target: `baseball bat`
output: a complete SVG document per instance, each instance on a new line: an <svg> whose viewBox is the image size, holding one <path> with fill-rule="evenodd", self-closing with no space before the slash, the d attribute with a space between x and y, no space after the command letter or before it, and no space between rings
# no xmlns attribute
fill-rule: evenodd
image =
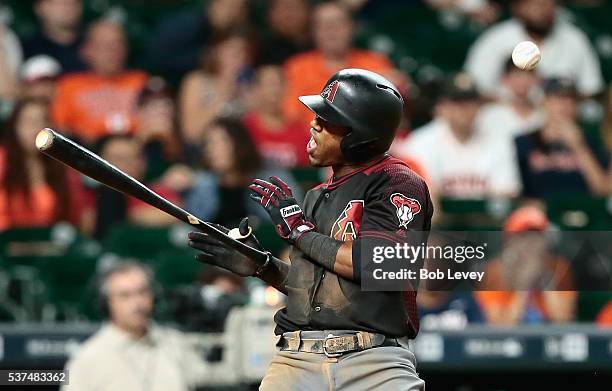
<svg viewBox="0 0 612 391"><path fill-rule="evenodd" d="M78 171L119 192L130 195L188 224L230 246L257 263L264 264L268 257L268 253L260 251L245 244L224 233L212 225L194 216L168 200L162 197L143 184L92 152L71 140L49 128L45 128L37 134L35 142L37 149L46 155Z"/></svg>

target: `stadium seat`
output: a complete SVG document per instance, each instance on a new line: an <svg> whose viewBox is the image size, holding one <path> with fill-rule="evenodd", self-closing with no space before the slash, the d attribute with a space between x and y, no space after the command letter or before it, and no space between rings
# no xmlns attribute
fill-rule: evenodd
<svg viewBox="0 0 612 391"><path fill-rule="evenodd" d="M186 237L189 227L185 225L177 225L169 227L144 227L132 225L127 224L119 224L111 228L102 240L102 245L105 251L113 253L123 257L129 257L145 261L152 260L158 253L172 249L176 249L187 248L187 242Z"/></svg>

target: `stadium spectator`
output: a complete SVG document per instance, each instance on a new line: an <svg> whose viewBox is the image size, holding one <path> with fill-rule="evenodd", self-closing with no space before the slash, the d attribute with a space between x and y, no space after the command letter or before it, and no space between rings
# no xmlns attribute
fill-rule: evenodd
<svg viewBox="0 0 612 391"><path fill-rule="evenodd" d="M178 115L171 91L164 80L158 77L152 77L140 92L137 99L137 129L134 135L143 143L147 164L147 172L145 176L148 180L158 178L172 165L182 161L182 136L178 124Z"/></svg>
<svg viewBox="0 0 612 391"><path fill-rule="evenodd" d="M568 127L567 131L564 133L563 142L575 155L584 177L592 194L598 196L608 196L612 194L612 177L602 164L603 159L599 159L593 154L592 150L579 129L575 127ZM612 88L608 88L607 95L604 119L601 125L601 139L605 148L608 160L612 153Z"/></svg>
<svg viewBox="0 0 612 391"><path fill-rule="evenodd" d="M29 99L18 102L5 128L0 146L0 230L16 227L50 226L60 221L66 221L78 226L81 222L84 193L78 174L72 170L67 170L65 166L39 153L34 143L37 132L49 125L48 110L48 102L38 99Z"/></svg>
<svg viewBox="0 0 612 391"><path fill-rule="evenodd" d="M530 40L538 44L544 54L535 71L543 77L560 77L573 78L581 95L590 96L600 92L604 86L598 58L586 35L571 23L558 16L557 0L513 0L511 5L513 18L493 26L476 41L468 53L465 68L475 79L482 94L497 96L499 80L502 75L505 62L510 55L515 45L521 41Z"/></svg>
<svg viewBox="0 0 612 391"><path fill-rule="evenodd" d="M128 49L125 34L120 24L106 20L101 20L91 25L86 35L82 53L90 69L86 72L70 74L60 80L52 107L52 117L57 127L72 133L87 143L93 143L101 137L110 134L122 133L134 131L136 126L135 103L137 95L147 81L148 76L142 71L125 70Z"/></svg>
<svg viewBox="0 0 612 391"><path fill-rule="evenodd" d="M598 326L608 328L612 328L612 302L610 302L604 306L598 314L595 320L595 322Z"/></svg>
<svg viewBox="0 0 612 391"><path fill-rule="evenodd" d="M444 83L441 96L436 104L434 121L414 131L408 138L404 145L399 147L403 155L411 157L422 165L436 194L443 198L470 199L480 199L490 197L508 197L516 195L520 189L520 185L511 143L493 133L477 128L476 119L481 103L481 99L470 76L465 73L459 73L450 76Z"/></svg>
<svg viewBox="0 0 612 391"><path fill-rule="evenodd" d="M217 38L210 46L200 68L189 73L182 83L179 93L180 121L187 142L196 144L202 139L203 133L214 119L219 116L241 116L246 109L246 94L252 71L251 67L252 55L249 37L241 32L233 32Z"/></svg>
<svg viewBox="0 0 612 391"><path fill-rule="evenodd" d="M288 172L282 170L274 169L267 170L262 167L262 160L242 121L231 119L218 119L209 126L204 135L202 151L204 170L198 172L194 178L192 190L184 197L186 209L203 220L218 223L228 227L235 227L246 216L256 216L268 222L268 217L249 197L249 192L246 186L253 177L264 178L274 175L281 177L295 189L300 189ZM302 197L294 191L298 199Z"/></svg>
<svg viewBox="0 0 612 391"><path fill-rule="evenodd" d="M184 391L213 382L220 375L214 366L209 366L181 332L155 324L151 318L154 308L154 277L149 267L133 261L123 261L110 266L102 272L100 287L101 303L109 319L95 334L88 339L70 359L66 366L70 374L70 381L61 389L65 391L104 390L145 390Z"/></svg>
<svg viewBox="0 0 612 391"><path fill-rule="evenodd" d="M495 1L485 0L472 0L468 1L462 0L424 0L431 7L440 11L453 12L464 15L473 21L482 25L488 25L496 21L500 15L500 11Z"/></svg>
<svg viewBox="0 0 612 391"><path fill-rule="evenodd" d="M314 7L312 15L312 29L315 49L289 58L285 64L285 69L287 80L287 93L285 99L285 106L286 114L290 117L294 117L302 123L308 124L312 118L312 113L297 100L298 96L310 94L314 91L319 91L332 74L343 68L360 68L370 70L388 76L397 76L393 72L393 66L384 55L364 50L353 49L354 26L351 14L348 8L340 3L327 1L319 4Z"/></svg>
<svg viewBox="0 0 612 391"><path fill-rule="evenodd" d="M63 72L84 71L86 66L80 55L80 47L83 39L81 22L83 11L83 0L35 0L33 7L35 13L39 21L39 30L22 40L25 59L40 55L48 55L59 62Z"/></svg>
<svg viewBox="0 0 612 391"><path fill-rule="evenodd" d="M543 123L543 117L538 79L535 73L519 69L508 58L501 81L501 88L499 101L483 106L478 118L479 126L486 131L494 133L499 137L507 137L511 139L519 135L527 133L541 127Z"/></svg>
<svg viewBox="0 0 612 391"><path fill-rule="evenodd" d="M560 323L572 321L575 315L576 294L569 264L564 258L554 255L550 250L546 232L549 224L546 214L537 206L522 206L510 214L504 226L504 241L500 256L488 262L484 269L485 274L476 296L483 309L488 323L493 325L508 326L524 323L540 323L547 322Z"/></svg>
<svg viewBox="0 0 612 391"><path fill-rule="evenodd" d="M200 10L189 9L165 19L155 30L150 41L148 58L157 71L175 80L180 80L183 75L197 67L204 49L208 50L208 46L212 39L220 35L224 35L237 28L242 28L249 24L249 15L248 2L244 0L213 0L209 1L201 1L202 5Z"/></svg>
<svg viewBox="0 0 612 391"><path fill-rule="evenodd" d="M465 329L468 325L484 322L484 318L482 313L478 304L470 292L428 291L424 290L420 290L417 295L417 299L420 327L424 330L444 329L449 330L460 330Z"/></svg>
<svg viewBox="0 0 612 391"><path fill-rule="evenodd" d="M542 128L534 132L515 138L516 150L523 186L523 195L532 198L544 198L561 194L584 194L590 192L601 193L600 187L594 179L589 170L590 166L584 164L586 155L592 161L598 161L599 166L605 166L605 159L596 148L583 140L582 130L577 122L577 92L574 84L570 79L552 78L543 81L543 88L545 92L544 104L546 119Z"/></svg>
<svg viewBox="0 0 612 391"><path fill-rule="evenodd" d="M290 57L297 54L302 51L310 49L311 41L309 30L309 3L305 0L271 0L266 14L268 29L262 38L258 58L260 64L281 64Z"/></svg>
<svg viewBox="0 0 612 391"><path fill-rule="evenodd" d="M10 112L11 102L16 98L18 91L18 72L21 66L23 58L21 46L17 37L11 30L0 21L0 118L6 117L6 113Z"/></svg>
<svg viewBox="0 0 612 391"><path fill-rule="evenodd" d="M252 110L243 116L243 121L249 132L260 154L269 166L289 168L297 166L309 167L309 161L306 146L310 138L310 134L306 125L287 119L283 111L283 99L285 91L285 81L281 67L274 65L265 65L259 67L256 71L251 93L252 103Z"/></svg>
<svg viewBox="0 0 612 391"><path fill-rule="evenodd" d="M607 89L605 96L604 103L604 113L603 120L601 124L601 134L602 140L607 150L612 152L612 83Z"/></svg>
<svg viewBox="0 0 612 391"><path fill-rule="evenodd" d="M55 95L58 78L61 72L61 67L59 63L51 57L44 55L37 55L25 61L21 69L21 77L20 96L23 98L38 98L45 99L51 102Z"/></svg>
<svg viewBox="0 0 612 391"><path fill-rule="evenodd" d="M105 186L99 185L94 189L95 195L91 201L90 219L95 222L95 237L102 237L114 224L126 221L136 225L145 226L165 226L177 223L176 219L161 211L141 201L110 189ZM147 170L147 166L142 143L132 135L112 135L102 138L98 143L98 152L100 156L139 181L145 182L145 174ZM161 178L158 182L148 183L151 189L177 205L182 200L175 190L166 186Z"/></svg>

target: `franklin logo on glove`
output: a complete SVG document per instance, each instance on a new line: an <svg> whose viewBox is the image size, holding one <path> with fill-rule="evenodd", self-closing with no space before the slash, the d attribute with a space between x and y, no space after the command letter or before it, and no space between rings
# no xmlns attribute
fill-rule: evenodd
<svg viewBox="0 0 612 391"><path fill-rule="evenodd" d="M315 228L313 224L305 220L303 212L288 185L278 177L272 176L270 182L255 178L249 187L251 191L250 197L264 207L271 219L279 236L291 244L296 244L304 233L311 231Z"/></svg>
<svg viewBox="0 0 612 391"><path fill-rule="evenodd" d="M291 206L285 207L280 210L281 214L283 218L291 216L302 212L301 208L297 205L293 205Z"/></svg>

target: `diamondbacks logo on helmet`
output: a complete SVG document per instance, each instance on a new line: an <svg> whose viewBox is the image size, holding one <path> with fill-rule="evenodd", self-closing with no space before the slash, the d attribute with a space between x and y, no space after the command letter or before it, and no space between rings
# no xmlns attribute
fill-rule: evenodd
<svg viewBox="0 0 612 391"><path fill-rule="evenodd" d="M364 202L363 200L350 200L343 211L333 225L330 236L336 240L347 241L351 241L356 239L358 234L363 214Z"/></svg>
<svg viewBox="0 0 612 391"><path fill-rule="evenodd" d="M336 80L331 83L322 91L321 96L325 98L329 103L333 103L336 94L339 86L339 81Z"/></svg>
<svg viewBox="0 0 612 391"><path fill-rule="evenodd" d="M418 200L411 198L407 197L400 193L395 193L390 196L390 201L396 208L396 212L399 222L399 226L405 228L409 227L407 226L421 210L421 206Z"/></svg>

